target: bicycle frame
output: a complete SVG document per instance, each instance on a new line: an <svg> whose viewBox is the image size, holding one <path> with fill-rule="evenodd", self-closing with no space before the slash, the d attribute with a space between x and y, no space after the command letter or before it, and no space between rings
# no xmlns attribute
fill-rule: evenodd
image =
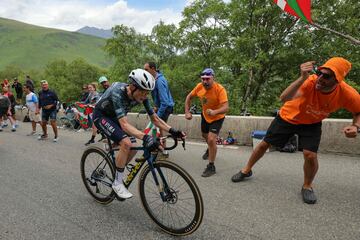
<svg viewBox="0 0 360 240"><path fill-rule="evenodd" d="M165 191L169 188L166 180L160 168L156 168L157 171L164 185L162 187L155 170L154 164L153 164L156 160L158 152L151 153L147 148L143 147L131 147L131 150L142 151L144 152L144 156L145 160L144 161L138 162L134 165L130 164L130 170L128 167L129 173L126 178L123 182L126 188L130 188L129 187L145 163L146 162L148 163L149 167L162 200L166 202L166 195L164 191ZM109 150L107 154L107 155L112 161L115 167L115 150L112 148L110 139L108 137ZM166 149L172 149L176 147L177 143L176 139L175 141L175 145L171 147Z"/></svg>

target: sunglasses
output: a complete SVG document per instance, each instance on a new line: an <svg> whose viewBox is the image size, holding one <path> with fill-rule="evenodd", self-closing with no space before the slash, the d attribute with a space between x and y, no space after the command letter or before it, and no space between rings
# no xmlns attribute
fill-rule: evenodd
<svg viewBox="0 0 360 240"><path fill-rule="evenodd" d="M212 73L201 73L200 76L213 76Z"/></svg>
<svg viewBox="0 0 360 240"><path fill-rule="evenodd" d="M322 76L322 78L327 79L331 79L332 77L332 75L325 73L321 72L318 68L319 67L315 66L313 67L313 71L318 77Z"/></svg>

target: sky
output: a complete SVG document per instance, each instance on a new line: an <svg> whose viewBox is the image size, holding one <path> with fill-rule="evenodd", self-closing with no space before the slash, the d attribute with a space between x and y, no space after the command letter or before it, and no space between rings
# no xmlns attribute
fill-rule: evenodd
<svg viewBox="0 0 360 240"><path fill-rule="evenodd" d="M71 31L75 31L85 26L95 27L105 29L109 29L115 25L123 24L130 27L134 27L136 31L143 33L150 33L153 27L161 20L168 24L172 23L177 24L181 19L181 13L185 6L190 4L193 0L0 0L0 17L7 18L45 27L56 28Z"/></svg>

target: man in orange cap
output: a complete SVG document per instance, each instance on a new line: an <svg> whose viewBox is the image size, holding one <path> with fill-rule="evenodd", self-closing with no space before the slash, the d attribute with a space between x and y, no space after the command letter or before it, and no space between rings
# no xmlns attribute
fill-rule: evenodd
<svg viewBox="0 0 360 240"><path fill-rule="evenodd" d="M352 125L345 127L343 131L346 137L352 138L356 137L360 127L360 95L356 90L344 82L345 77L351 68L351 63L345 59L340 57L335 57L330 59L323 65L316 70L315 74L309 75L314 68L314 61L307 62L300 65L301 76L284 90L280 97L281 100L284 104L280 110L278 115L271 124L264 139L254 150L245 167L232 177L232 182L240 182L252 175L251 169L271 145L279 147L283 147L290 137L297 133L299 137L299 142L303 150L304 160L304 183L301 191L304 203L315 204L317 199L313 190L312 184L318 169L318 165L317 152L321 137L321 121L340 108L344 108L353 113L353 121Z"/></svg>

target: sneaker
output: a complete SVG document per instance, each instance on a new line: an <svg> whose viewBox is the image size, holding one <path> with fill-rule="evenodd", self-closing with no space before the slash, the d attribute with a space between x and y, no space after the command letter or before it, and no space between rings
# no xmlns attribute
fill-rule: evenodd
<svg viewBox="0 0 360 240"><path fill-rule="evenodd" d="M53 142L58 142L58 137L54 137Z"/></svg>
<svg viewBox="0 0 360 240"><path fill-rule="evenodd" d="M304 203L311 204L315 204L317 200L316 196L313 189L312 188L308 189L302 188L301 192L303 199Z"/></svg>
<svg viewBox="0 0 360 240"><path fill-rule="evenodd" d="M26 135L28 136L32 136L36 134L36 131L33 131L28 134Z"/></svg>
<svg viewBox="0 0 360 240"><path fill-rule="evenodd" d="M203 155L202 158L203 160L207 160L209 156L209 149L207 149Z"/></svg>
<svg viewBox="0 0 360 240"><path fill-rule="evenodd" d="M231 180L233 181L231 182L239 182L244 180L244 179L252 176L252 172L250 169L250 172L246 174L241 172L241 171L236 174L232 176Z"/></svg>
<svg viewBox="0 0 360 240"><path fill-rule="evenodd" d="M43 134L39 136L38 139L39 140L45 140L49 137L48 136Z"/></svg>
<svg viewBox="0 0 360 240"><path fill-rule="evenodd" d="M5 123L1 126L4 128L6 128L8 125L8 123Z"/></svg>
<svg viewBox="0 0 360 240"><path fill-rule="evenodd" d="M215 165L212 165L208 164L204 171L202 175L202 177L209 177L216 173Z"/></svg>
<svg viewBox="0 0 360 240"><path fill-rule="evenodd" d="M85 146L87 146L96 142L92 139L89 140L89 141L85 143Z"/></svg>
<svg viewBox="0 0 360 240"><path fill-rule="evenodd" d="M12 127L11 131L14 132L16 131L16 128L14 127Z"/></svg>
<svg viewBox="0 0 360 240"><path fill-rule="evenodd" d="M2 126L0 126L0 132L4 131L3 130Z"/></svg>
<svg viewBox="0 0 360 240"><path fill-rule="evenodd" d="M124 185L124 184L121 183L117 185L113 185L115 184L113 182L112 187L114 191L117 195L119 197L125 199L131 198L133 196Z"/></svg>

